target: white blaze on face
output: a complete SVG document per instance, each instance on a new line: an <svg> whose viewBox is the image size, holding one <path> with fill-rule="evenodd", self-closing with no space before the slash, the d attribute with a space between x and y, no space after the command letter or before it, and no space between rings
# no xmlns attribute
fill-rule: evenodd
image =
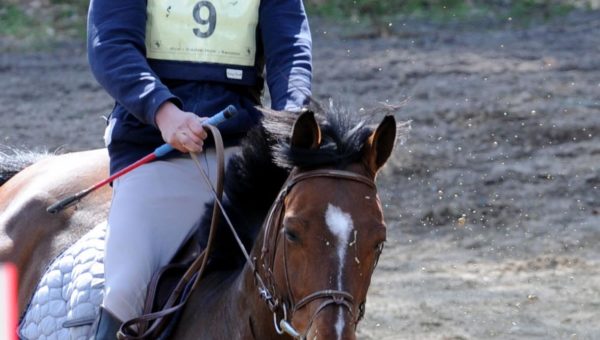
<svg viewBox="0 0 600 340"><path fill-rule="evenodd" d="M339 262L339 266L337 278L337 289L342 291L342 276L349 239L353 229L353 223L350 214L344 212L339 208L330 204L329 203L325 216L326 224L336 239L336 245ZM344 327L343 312L343 308L339 309L338 319L336 323L336 329L339 340L341 338L341 333Z"/></svg>

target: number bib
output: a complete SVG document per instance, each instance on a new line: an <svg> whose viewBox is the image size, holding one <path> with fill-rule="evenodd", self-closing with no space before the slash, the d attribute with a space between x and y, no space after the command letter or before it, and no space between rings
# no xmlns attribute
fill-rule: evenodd
<svg viewBox="0 0 600 340"><path fill-rule="evenodd" d="M261 0L147 0L146 45L147 57L151 59L214 63L245 66L253 66L255 61L256 47L256 29L258 22L258 11Z"/></svg>

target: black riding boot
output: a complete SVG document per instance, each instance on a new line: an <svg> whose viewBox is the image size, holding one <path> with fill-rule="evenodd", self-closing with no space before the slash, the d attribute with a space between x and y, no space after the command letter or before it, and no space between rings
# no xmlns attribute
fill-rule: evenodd
<svg viewBox="0 0 600 340"><path fill-rule="evenodd" d="M117 333L122 323L119 319L107 310L100 306L100 313L95 335L94 340L113 340L117 339Z"/></svg>

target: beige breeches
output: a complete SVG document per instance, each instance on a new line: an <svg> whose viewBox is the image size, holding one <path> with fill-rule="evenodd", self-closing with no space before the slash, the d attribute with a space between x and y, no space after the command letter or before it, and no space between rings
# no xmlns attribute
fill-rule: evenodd
<svg viewBox="0 0 600 340"><path fill-rule="evenodd" d="M183 241L193 230L205 210L205 204L213 199L208 185L204 181L196 165L188 156L149 163L138 168L118 179L113 184L113 196L108 219L108 229L104 262L105 266L105 285L103 306L123 321L139 316L142 311L148 284L154 272L168 263ZM216 175L215 153L212 149L198 156L204 169L214 183ZM225 155L226 162L239 148L226 148Z"/></svg>

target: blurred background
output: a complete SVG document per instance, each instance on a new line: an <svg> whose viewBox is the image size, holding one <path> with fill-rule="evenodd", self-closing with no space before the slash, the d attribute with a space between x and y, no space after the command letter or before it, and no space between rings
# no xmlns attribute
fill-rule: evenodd
<svg viewBox="0 0 600 340"><path fill-rule="evenodd" d="M370 34L386 36L398 31L391 23L400 18L418 18L439 21L502 21L510 17L522 23L564 15L575 9L597 9L600 5L600 0L421 0L309 0L305 2L310 15L323 17L341 23L360 23L360 29L369 26L374 31ZM1 0L0 5L0 35L3 39L3 47L8 48L23 47L40 48L58 42L84 38L85 33L85 19L89 1L85 0Z"/></svg>
<svg viewBox="0 0 600 340"><path fill-rule="evenodd" d="M600 0L421 0L305 0L309 14L326 18L341 23L358 23L363 30L367 25L374 31L370 34L386 36L398 31L391 23L400 18L418 18L439 21L502 21L510 17L522 23L564 15L575 9L597 9L600 5ZM5 48L25 47L38 48L57 42L83 38L85 34L85 19L89 2L85 0L1 0L0 5L0 35Z"/></svg>
<svg viewBox="0 0 600 340"><path fill-rule="evenodd" d="M397 120L411 122L412 129L378 180L388 226L388 241L372 282L365 319L359 327L359 339L600 339L600 162L600 0L306 0L314 41L314 96L323 103L331 100L353 111L368 112L382 105L398 105ZM61 153L101 147L104 119L112 107L112 101L91 76L86 61L84 36L87 1L47 0L0 0L0 145Z"/></svg>

